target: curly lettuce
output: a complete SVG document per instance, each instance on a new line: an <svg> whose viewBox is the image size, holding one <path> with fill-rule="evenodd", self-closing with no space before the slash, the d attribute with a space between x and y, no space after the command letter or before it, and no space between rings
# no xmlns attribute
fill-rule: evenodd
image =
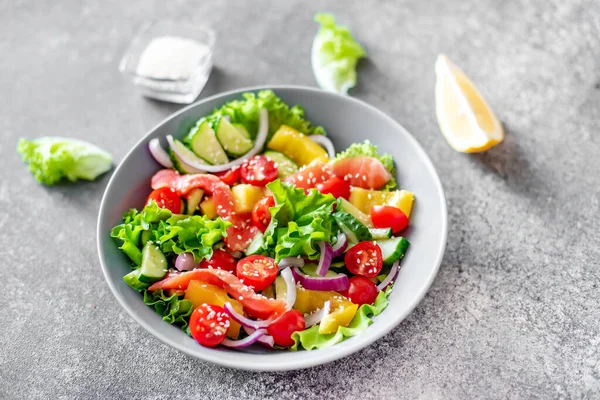
<svg viewBox="0 0 600 400"><path fill-rule="evenodd" d="M350 146L344 151L337 154L334 162L342 159L360 156L366 156L373 157L379 160L383 165L391 174L392 178L382 190L389 191L397 189L398 185L395 176L395 167L393 157L389 154L385 153L380 155L378 150L378 146L373 144L368 140L366 140L362 143L355 143Z"/></svg>
<svg viewBox="0 0 600 400"><path fill-rule="evenodd" d="M64 178L74 182L79 179L92 180L111 169L112 165L112 157L107 152L92 144L79 140L57 137L44 137L34 140L20 139L17 148L18 153L22 156L24 162L28 164L30 171L38 182L50 186L56 184Z"/></svg>
<svg viewBox="0 0 600 400"><path fill-rule="evenodd" d="M187 330L189 318L193 310L193 303L189 300L181 299L175 294L169 296L162 290L157 290L153 292L144 291L144 303L154 309L162 318L167 323L179 326L185 331Z"/></svg>
<svg viewBox="0 0 600 400"><path fill-rule="evenodd" d="M218 120L223 117L228 116L232 123L243 125L250 135L252 139L255 139L258 129L259 112L260 108L264 108L268 111L269 119L269 128L267 142L278 129L282 125L287 125L301 132L306 135L319 134L326 134L324 128L320 126L314 126L309 121L304 118L304 109L297 105L290 107L271 90L262 90L257 93L248 92L243 94L244 99L231 101L216 109L209 115L198 122L196 126L205 119L212 123L215 128ZM195 128L191 128L190 135L195 134Z"/></svg>
<svg viewBox="0 0 600 400"><path fill-rule="evenodd" d="M314 20L320 24L320 28L313 42L311 58L313 72L319 86L325 90L342 94L347 94L348 90L356 85L357 76L356 67L359 59L367 56L364 48L355 40L347 27L336 24L334 15L327 13L317 13Z"/></svg>
<svg viewBox="0 0 600 400"><path fill-rule="evenodd" d="M380 291L373 305L365 304L359 307L354 317L348 326L339 326L336 333L324 334L319 333L319 325L315 325L305 330L292 333L292 338L295 342L290 349L296 351L301 347L307 350L320 349L334 345L350 337L355 336L365 331L373 322L371 317L379 315L389 304L388 298L392 287L388 287L385 292Z"/></svg>
<svg viewBox="0 0 600 400"><path fill-rule="evenodd" d="M317 242L325 240L331 242L333 237L338 232L332 215L333 205L336 200L331 194L324 195L313 189L307 196L302 189L296 189L293 185L276 180L268 184L267 188L271 191L275 200L275 206L270 209L271 221L265 232L263 245L267 253L278 261L285 257L294 256L305 256L312 259L319 258L319 250Z"/></svg>
<svg viewBox="0 0 600 400"><path fill-rule="evenodd" d="M140 266L142 257L142 246L149 240L159 244L161 251L167 256L173 254L192 253L196 262L212 257L213 245L222 240L226 235L226 229L232 224L219 218L212 220L205 216L172 214L168 209L161 208L153 201L141 211L132 209L124 213L123 223L116 226L111 230L111 237L122 241L120 249L129 257L135 266Z"/></svg>

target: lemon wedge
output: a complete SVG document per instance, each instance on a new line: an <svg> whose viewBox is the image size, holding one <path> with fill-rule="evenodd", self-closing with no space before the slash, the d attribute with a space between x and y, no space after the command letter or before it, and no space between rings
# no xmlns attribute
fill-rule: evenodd
<svg viewBox="0 0 600 400"><path fill-rule="evenodd" d="M504 132L501 124L488 104L471 80L454 64L445 55L441 54L437 58L435 66L436 76L435 96L437 120L442 133L451 147L460 152L471 153L484 151L501 142L504 138Z"/></svg>

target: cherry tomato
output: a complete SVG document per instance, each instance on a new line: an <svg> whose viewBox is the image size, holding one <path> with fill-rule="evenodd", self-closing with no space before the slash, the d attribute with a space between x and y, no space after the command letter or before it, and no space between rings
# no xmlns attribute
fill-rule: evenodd
<svg viewBox="0 0 600 400"><path fill-rule="evenodd" d="M240 169L239 167L235 167L231 169L226 171L215 173L215 174L221 181L230 186L232 186L236 184L239 180L240 176Z"/></svg>
<svg viewBox="0 0 600 400"><path fill-rule="evenodd" d="M359 276L355 276L349 279L349 287L347 291L340 292L343 296L348 297L352 303L359 305L366 304L373 304L375 300L378 295L378 291L376 286L371 280L364 277Z"/></svg>
<svg viewBox="0 0 600 400"><path fill-rule="evenodd" d="M351 273L369 278L377 276L381 270L383 263L381 249L377 244L369 241L365 241L351 247L345 255L344 259L346 266Z"/></svg>
<svg viewBox="0 0 600 400"><path fill-rule="evenodd" d="M276 179L278 173L276 165L273 161L262 155L257 155L247 160L242 164L240 173L242 182L256 186L264 186L268 183Z"/></svg>
<svg viewBox="0 0 600 400"><path fill-rule="evenodd" d="M230 325L230 316L222 307L215 305L211 305L204 303L193 311L190 317L189 326L191 335L195 339L202 345L208 347L214 347L221 343L225 338L226 333Z"/></svg>
<svg viewBox="0 0 600 400"><path fill-rule="evenodd" d="M182 207L182 203L181 199L177 193L172 189L168 187L161 187L151 192L147 200L146 205L149 205L152 201L156 202L159 207L169 209L172 213L176 214L180 214Z"/></svg>
<svg viewBox="0 0 600 400"><path fill-rule="evenodd" d="M272 258L260 255L253 255L240 260L237 264L237 276L243 284L253 287L257 292L263 290L273 283L278 273L278 266Z"/></svg>
<svg viewBox="0 0 600 400"><path fill-rule="evenodd" d="M320 193L325 194L331 194L337 198L342 197L348 199L350 195L350 183L338 177L334 177L322 183L317 183L316 186Z"/></svg>
<svg viewBox="0 0 600 400"><path fill-rule="evenodd" d="M276 344L280 346L287 347L293 345L294 341L291 337L293 332L305 330L306 324L303 316L298 310L289 310L277 319L267 327L268 334L272 336Z"/></svg>
<svg viewBox="0 0 600 400"><path fill-rule="evenodd" d="M264 198L257 202L253 209L252 214L252 222L261 232L265 232L266 229L269 224L271 219L271 215L269 209L275 205L274 196L269 196Z"/></svg>
<svg viewBox="0 0 600 400"><path fill-rule="evenodd" d="M373 225L377 228L392 228L393 233L397 233L405 229L409 222L407 216L398 208L391 206L382 205L380 206L373 206L371 209L370 214Z"/></svg>
<svg viewBox="0 0 600 400"><path fill-rule="evenodd" d="M200 267L203 268L207 268L220 269L235 273L237 261L232 255L225 251L220 249L218 249L213 251L213 254L210 260L202 260Z"/></svg>

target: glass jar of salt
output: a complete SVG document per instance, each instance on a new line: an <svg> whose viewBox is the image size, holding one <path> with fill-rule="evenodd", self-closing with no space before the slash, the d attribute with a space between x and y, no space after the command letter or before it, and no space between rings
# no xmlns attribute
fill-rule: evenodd
<svg viewBox="0 0 600 400"><path fill-rule="evenodd" d="M189 104L196 99L204 87L210 75L213 64L212 58L216 35L212 29L195 25L178 22L164 22L149 23L140 29L134 38L130 47L122 58L119 69L125 74L131 77L134 83L144 96L175 103Z"/></svg>

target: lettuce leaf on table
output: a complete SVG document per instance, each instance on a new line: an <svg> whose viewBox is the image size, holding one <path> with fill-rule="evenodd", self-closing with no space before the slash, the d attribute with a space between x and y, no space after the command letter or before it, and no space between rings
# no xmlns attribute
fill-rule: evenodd
<svg viewBox="0 0 600 400"><path fill-rule="evenodd" d="M17 148L18 153L22 156L24 162L29 164L29 170L38 182L47 185L53 185L65 178L72 182L79 179L92 180L111 169L112 163L112 157L106 152L93 144L74 139L58 137L43 137L33 140L20 139Z"/></svg>
<svg viewBox="0 0 600 400"><path fill-rule="evenodd" d="M304 118L304 110L301 106L295 105L290 107L271 90L262 90L257 93L243 93L244 100L233 100L216 109L209 115L199 121L196 125L196 127L205 119L212 123L215 128L219 119L225 116L229 116L231 122L243 125L254 140L258 130L259 110L264 107L268 111L269 117L269 129L267 138L267 142L283 123L307 135L318 134L325 134L324 128L320 126L314 126L309 121ZM197 128L192 128L188 140L194 133Z"/></svg>
<svg viewBox="0 0 600 400"><path fill-rule="evenodd" d="M302 347L307 350L320 349L334 345L350 337L355 336L365 331L373 322L371 317L379 315L389 304L388 298L392 287L388 287L385 292L380 291L373 305L364 304L360 306L350 324L346 327L340 326L336 333L326 334L319 334L319 325L315 325L305 330L293 333L292 338L295 342L290 350L297 350Z"/></svg>
<svg viewBox="0 0 600 400"><path fill-rule="evenodd" d="M332 238L338 231L332 215L333 205L337 200L330 194L324 195L314 190L307 196L302 189L296 189L293 185L276 180L268 184L267 188L271 191L275 200L275 206L271 208L271 221L264 234L264 241L263 245L267 253L279 262L282 258L292 256L306 256L312 259L318 258L320 251L316 243L323 240L331 242Z"/></svg>
<svg viewBox="0 0 600 400"><path fill-rule="evenodd" d="M334 162L342 159L360 156L366 156L373 157L379 160L383 165L391 174L392 178L382 190L389 191L397 189L398 185L395 176L395 167L393 157L389 154L385 153L380 155L378 151L378 146L373 144L369 140L365 140L363 143L354 143L344 151L337 154Z"/></svg>
<svg viewBox="0 0 600 400"><path fill-rule="evenodd" d="M325 90L342 94L347 94L348 90L356 85L356 66L359 59L366 56L364 48L355 40L347 27L335 24L335 18L332 14L324 13L317 13L314 20L320 24L320 28L313 42L311 57L312 69L319 86Z"/></svg>
<svg viewBox="0 0 600 400"><path fill-rule="evenodd" d="M158 207L157 203L153 202L140 211L132 209L124 213L123 223L114 227L111 231L111 237L120 240L123 244L119 247L133 262L136 267L141 264L143 244L141 238L143 232L149 232L147 239L159 244L161 251L166 255L189 252L193 254L196 262L200 262L204 258L210 257L213 251L212 246L223 239L226 234L226 228L231 224L219 218L211 220L205 216L188 216L176 214L172 214L170 210Z"/></svg>

